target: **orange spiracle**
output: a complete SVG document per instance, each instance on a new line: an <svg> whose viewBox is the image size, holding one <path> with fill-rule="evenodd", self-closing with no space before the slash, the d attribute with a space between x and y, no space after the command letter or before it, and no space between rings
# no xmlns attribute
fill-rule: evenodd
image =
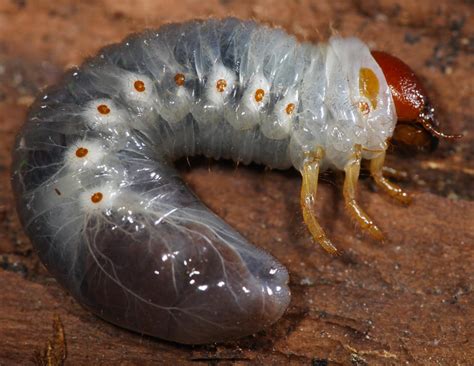
<svg viewBox="0 0 474 366"><path fill-rule="evenodd" d="M293 103L289 103L286 107L286 109L285 110L288 115L292 114L295 108L295 104Z"/></svg>
<svg viewBox="0 0 474 366"><path fill-rule="evenodd" d="M140 80L136 80L134 83L134 87L136 91L140 92L144 92L146 88L145 89L145 84L144 82Z"/></svg>
<svg viewBox="0 0 474 366"><path fill-rule="evenodd" d="M78 158L82 158L86 156L88 153L88 149L86 148L81 147L76 150L76 153L75 153Z"/></svg>
<svg viewBox="0 0 474 366"><path fill-rule="evenodd" d="M257 89L255 93L255 99L257 102L261 102L263 99L265 95L265 91L262 89Z"/></svg>
<svg viewBox="0 0 474 366"><path fill-rule="evenodd" d="M358 107L362 114L367 115L370 111L370 107L368 103L362 101L358 103Z"/></svg>
<svg viewBox="0 0 474 366"><path fill-rule="evenodd" d="M103 194L101 192L98 192L94 193L91 197L91 201L94 203L99 203L103 198Z"/></svg>
<svg viewBox="0 0 474 366"><path fill-rule="evenodd" d="M177 86L183 86L185 82L185 75L181 73L177 73L174 78L175 82Z"/></svg>
<svg viewBox="0 0 474 366"><path fill-rule="evenodd" d="M101 115L102 114L105 115L110 113L110 109L107 105L103 104L102 104L98 106L97 109Z"/></svg>
<svg viewBox="0 0 474 366"><path fill-rule="evenodd" d="M227 81L223 79L219 79L216 84L216 87L218 91L222 93L226 89L227 85Z"/></svg>

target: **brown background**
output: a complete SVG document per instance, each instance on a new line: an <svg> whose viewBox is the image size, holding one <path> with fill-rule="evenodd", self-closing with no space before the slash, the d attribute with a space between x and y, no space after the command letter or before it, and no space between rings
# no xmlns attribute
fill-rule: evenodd
<svg viewBox="0 0 474 366"><path fill-rule="evenodd" d="M67 364L129 364L301 364L308 365L341 364L409 364L446 365L474 363L474 303L473 290L474 230L473 101L474 26L472 1L427 1L391 0L327 1L218 0L62 1L0 0L0 365L29 364L35 349L41 349L52 335L52 322L56 313L63 320L68 346ZM134 334L108 324L85 311L59 287L40 264L17 220L9 182L10 154L15 134L22 123L28 106L40 88L57 80L65 69L80 62L104 45L121 40L128 33L168 22L227 15L250 18L282 27L302 40L323 41L334 32L359 36L372 47L389 51L411 65L425 83L448 131L463 131L466 137L458 143L443 143L434 154L411 157L397 155L390 157L390 165L408 170L412 179L402 185L417 194L414 203L408 208L401 207L375 192L368 178L360 183L360 201L381 227L388 238L383 244L374 242L360 232L344 213L338 175L327 175L319 191L318 212L329 236L347 252L342 258L331 258L309 239L298 207L300 178L296 172L265 171L261 166L236 167L231 163L193 159L190 168L184 163L179 164L186 179L208 205L253 242L271 252L290 269L293 300L285 316L272 327L252 337L222 345L185 347Z"/></svg>

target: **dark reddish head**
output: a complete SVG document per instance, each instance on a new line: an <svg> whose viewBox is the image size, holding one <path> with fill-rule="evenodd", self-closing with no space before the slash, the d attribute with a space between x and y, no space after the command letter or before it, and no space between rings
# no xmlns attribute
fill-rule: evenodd
<svg viewBox="0 0 474 366"><path fill-rule="evenodd" d="M435 118L434 110L429 101L425 90L422 84L411 69L403 62L399 59L384 52L377 51L373 51L372 55L382 70L391 91L395 105L398 121L392 137L392 142L396 145L400 145L406 147L413 146L425 150L432 150L437 147L438 138L451 139L461 138L461 135L448 135L438 130L439 124Z"/></svg>

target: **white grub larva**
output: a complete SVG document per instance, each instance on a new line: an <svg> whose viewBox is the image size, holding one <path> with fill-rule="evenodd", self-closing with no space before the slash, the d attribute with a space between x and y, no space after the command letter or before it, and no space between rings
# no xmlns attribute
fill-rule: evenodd
<svg viewBox="0 0 474 366"><path fill-rule="evenodd" d="M381 175L389 137L407 144L429 145L434 137L455 138L436 130L431 107L421 92L406 101L393 94L387 81L402 76L413 83L412 91L422 90L406 64L384 53L373 53L358 39L332 37L326 45L301 44L282 31L235 19L226 19L170 25L131 37L121 44L108 48L65 78L63 82L39 98L20 134L14 155L13 176L20 217L43 262L78 301L100 317L131 330L177 342L192 344L226 341L257 332L280 318L290 302L287 271L274 257L252 245L203 205L178 177L171 163L180 157L199 154L215 158L225 158L244 163L257 162L279 169L295 168L302 173L301 204L304 220L313 238L330 253L339 253L320 227L312 206L316 193L319 171L328 167L345 172L343 193L348 213L374 238L382 238L379 229L357 204L355 195L361 160L369 158L371 174L381 190L404 203L409 202L409 196ZM404 121L399 132L395 129L397 116ZM411 128L423 133L412 139Z"/></svg>

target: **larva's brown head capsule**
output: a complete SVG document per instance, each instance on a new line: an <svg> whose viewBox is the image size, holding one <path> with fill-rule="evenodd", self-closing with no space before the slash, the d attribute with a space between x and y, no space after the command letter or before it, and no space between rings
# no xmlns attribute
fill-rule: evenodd
<svg viewBox="0 0 474 366"><path fill-rule="evenodd" d="M396 145L407 147L413 146L423 150L434 150L438 143L438 138L451 139L457 139L463 135L452 135L446 134L438 130L439 124L435 117L435 111L430 103L425 90L422 84L410 67L399 59L384 52L378 51L373 51L372 55L382 70L391 91L395 106L398 120L395 130L392 137L392 142Z"/></svg>

